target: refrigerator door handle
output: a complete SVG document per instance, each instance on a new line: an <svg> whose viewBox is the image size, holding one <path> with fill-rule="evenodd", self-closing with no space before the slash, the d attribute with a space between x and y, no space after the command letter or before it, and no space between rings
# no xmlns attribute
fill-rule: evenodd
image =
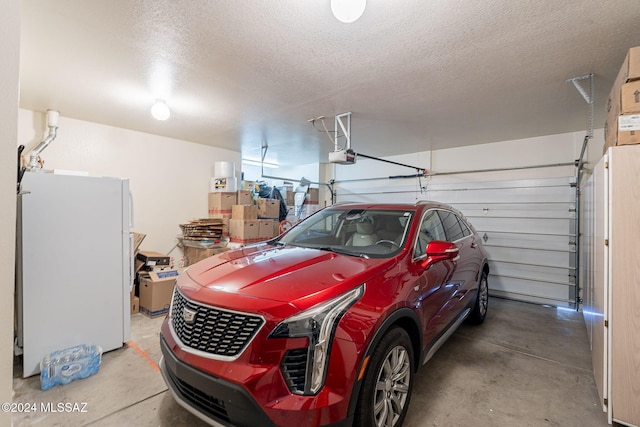
<svg viewBox="0 0 640 427"><path fill-rule="evenodd" d="M133 236L130 232L129 235L129 293L133 289L135 273L134 268L135 263L134 254L134 240Z"/></svg>

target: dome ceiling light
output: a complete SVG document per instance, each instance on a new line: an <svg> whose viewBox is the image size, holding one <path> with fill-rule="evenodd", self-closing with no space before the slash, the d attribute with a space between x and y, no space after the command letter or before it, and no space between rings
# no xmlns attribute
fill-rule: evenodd
<svg viewBox="0 0 640 427"><path fill-rule="evenodd" d="M336 19L344 23L350 23L354 22L361 17L364 12L366 5L366 0L331 0L331 9Z"/></svg>
<svg viewBox="0 0 640 427"><path fill-rule="evenodd" d="M168 106L164 100L156 100L151 109L151 115L157 120L162 121L167 120L170 116L170 110Z"/></svg>

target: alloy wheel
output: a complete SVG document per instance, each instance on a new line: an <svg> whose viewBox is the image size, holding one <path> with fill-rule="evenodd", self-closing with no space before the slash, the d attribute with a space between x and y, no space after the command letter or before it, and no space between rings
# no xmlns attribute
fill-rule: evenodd
<svg viewBox="0 0 640 427"><path fill-rule="evenodd" d="M373 407L375 424L379 427L392 427L396 424L403 412L404 407L407 401L411 376L411 366L409 356L406 349L402 346L396 346L388 352L380 369L377 376L376 387L374 395L374 403Z"/></svg>
<svg viewBox="0 0 640 427"><path fill-rule="evenodd" d="M480 286L480 290L478 298L479 298L479 310L480 314L484 317L486 315L488 303L488 284L486 276L483 276Z"/></svg>

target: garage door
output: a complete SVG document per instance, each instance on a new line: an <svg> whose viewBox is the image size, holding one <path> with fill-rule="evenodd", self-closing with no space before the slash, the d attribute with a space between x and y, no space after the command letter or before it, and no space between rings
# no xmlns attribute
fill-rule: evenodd
<svg viewBox="0 0 640 427"><path fill-rule="evenodd" d="M528 179L498 181L451 183L436 183L423 181L419 184L384 186L374 180L365 180L358 182L338 182L335 187L338 201L375 202L414 202L418 200L434 200L450 204L461 211L475 227L484 241L490 264L490 286L492 295L536 303L570 307L575 307L576 259L575 216L575 177Z"/></svg>

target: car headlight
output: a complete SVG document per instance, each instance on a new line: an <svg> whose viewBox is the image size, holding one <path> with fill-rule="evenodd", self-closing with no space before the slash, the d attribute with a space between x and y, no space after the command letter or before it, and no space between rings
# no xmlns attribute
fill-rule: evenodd
<svg viewBox="0 0 640 427"><path fill-rule="evenodd" d="M315 395L324 385L331 346L335 330L340 319L347 310L351 306L363 295L365 287L363 283L358 287L327 302L319 304L286 319L277 325L270 334L269 338L285 338L308 337L309 343L306 355L306 364L304 368L304 376L297 382L287 378L287 382L291 391L297 394ZM300 364L299 353L295 356L295 350L291 359L296 359L296 363ZM283 370L289 370L284 365ZM288 356L285 356L285 364Z"/></svg>

